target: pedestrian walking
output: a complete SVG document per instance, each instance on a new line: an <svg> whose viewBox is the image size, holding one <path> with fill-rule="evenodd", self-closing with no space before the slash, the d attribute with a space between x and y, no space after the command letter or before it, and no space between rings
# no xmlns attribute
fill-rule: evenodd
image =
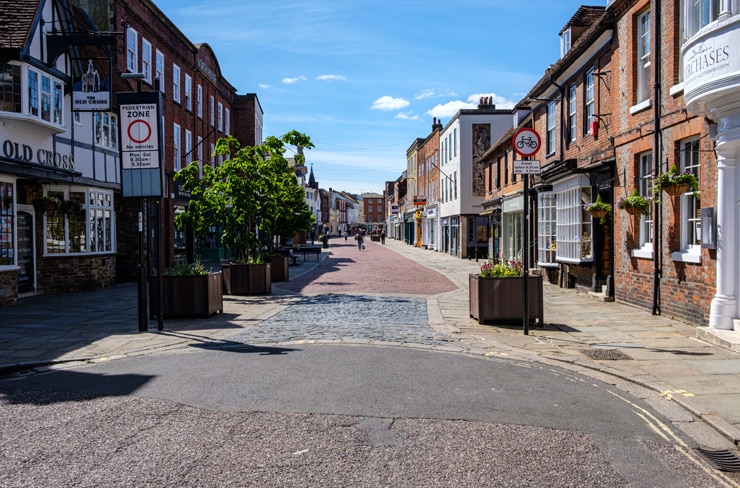
<svg viewBox="0 0 740 488"><path fill-rule="evenodd" d="M343 234L344 236L344 240L347 241L348 239L348 232L345 230Z"/></svg>
<svg viewBox="0 0 740 488"><path fill-rule="evenodd" d="M358 233L357 236L358 250L361 251L364 247L364 238L362 233Z"/></svg>
<svg viewBox="0 0 740 488"><path fill-rule="evenodd" d="M381 231L380 237L382 245L386 244L385 243L385 241L386 235L384 231Z"/></svg>

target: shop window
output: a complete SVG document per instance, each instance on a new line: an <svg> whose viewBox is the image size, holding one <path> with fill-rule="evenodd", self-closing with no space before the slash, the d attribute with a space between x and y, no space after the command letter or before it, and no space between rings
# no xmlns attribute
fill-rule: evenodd
<svg viewBox="0 0 740 488"><path fill-rule="evenodd" d="M14 187L13 183L0 181L0 269L4 266L11 266L15 264L15 260L14 213Z"/></svg>
<svg viewBox="0 0 740 488"><path fill-rule="evenodd" d="M551 266L556 264L556 250L557 246L556 231L556 206L557 196L553 193L542 193L538 195L538 236L537 240L538 256L538 265L543 266Z"/></svg>
<svg viewBox="0 0 740 488"><path fill-rule="evenodd" d="M573 188L569 188L557 193L556 206L556 259L563 262L576 263L593 261L592 236L592 219L590 215L584 208L584 203L591 203L591 187L578 186Z"/></svg>
<svg viewBox="0 0 740 488"><path fill-rule="evenodd" d="M82 211L64 213L62 209L48 210L44 213L45 245L45 254L49 255L68 254L86 254L109 253L114 251L113 236L113 192L91 190L87 191L63 190L49 190L46 195L55 198L63 202L68 201L77 202Z"/></svg>

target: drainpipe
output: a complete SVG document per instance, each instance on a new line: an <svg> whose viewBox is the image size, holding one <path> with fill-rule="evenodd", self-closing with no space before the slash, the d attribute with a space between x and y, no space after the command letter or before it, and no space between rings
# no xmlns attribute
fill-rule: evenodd
<svg viewBox="0 0 740 488"><path fill-rule="evenodd" d="M653 46L655 53L653 65L653 75L654 79L653 92L654 122L653 145L652 157L654 174L658 176L661 164L661 128L660 124L661 86L661 13L660 0L653 0L653 23L654 27ZM662 275L661 264L661 247L660 242L662 221L661 216L661 206L658 198L654 198L653 205L653 294L652 315L661 315L660 304L660 280Z"/></svg>

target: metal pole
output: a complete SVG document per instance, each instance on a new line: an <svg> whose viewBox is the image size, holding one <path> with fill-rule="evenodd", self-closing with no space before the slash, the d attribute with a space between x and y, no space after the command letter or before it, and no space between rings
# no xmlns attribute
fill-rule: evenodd
<svg viewBox="0 0 740 488"><path fill-rule="evenodd" d="M523 327L524 335L529 335L529 312L528 273L529 261L528 257L529 249L529 174L524 174L524 204L523 241L523 253L522 260L524 285L523 286Z"/></svg>
<svg viewBox="0 0 740 488"><path fill-rule="evenodd" d="M139 244L138 284L138 331L147 331L148 327L147 306L147 298L146 293L147 289L146 276L146 263L144 235L145 199L140 199L140 208L138 216Z"/></svg>

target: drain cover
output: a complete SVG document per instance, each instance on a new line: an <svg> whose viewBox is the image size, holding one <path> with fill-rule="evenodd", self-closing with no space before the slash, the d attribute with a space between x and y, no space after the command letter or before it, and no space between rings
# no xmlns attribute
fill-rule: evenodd
<svg viewBox="0 0 740 488"><path fill-rule="evenodd" d="M705 458L712 466L721 471L730 472L740 472L740 458L734 453L728 450L708 450L700 448L694 448L694 450Z"/></svg>
<svg viewBox="0 0 740 488"><path fill-rule="evenodd" d="M632 358L628 355L618 350L614 349L589 349L580 351L585 355L594 360L631 360Z"/></svg>

